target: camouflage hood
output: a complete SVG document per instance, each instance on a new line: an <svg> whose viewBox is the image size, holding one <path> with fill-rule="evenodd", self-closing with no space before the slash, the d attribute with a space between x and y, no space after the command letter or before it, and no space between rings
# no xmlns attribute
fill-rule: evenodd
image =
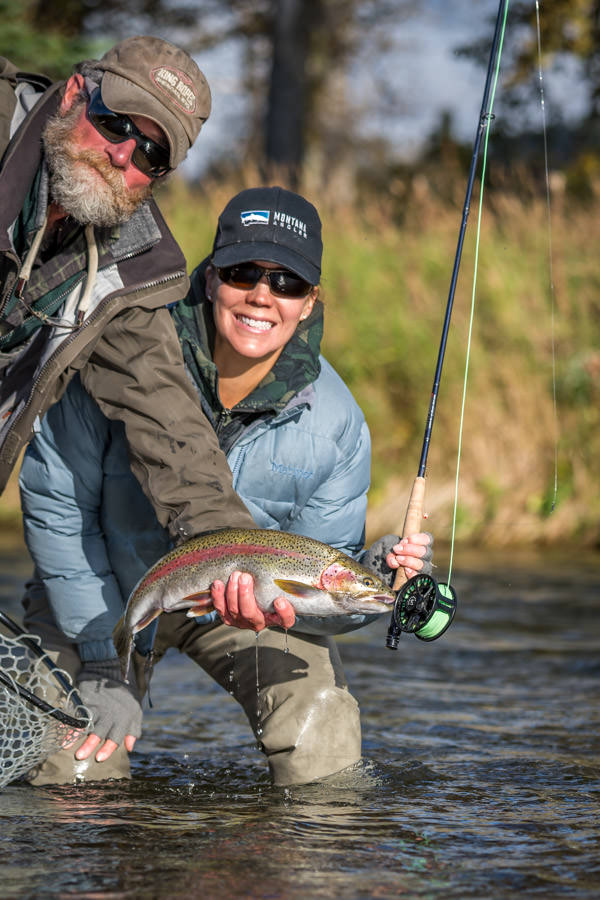
<svg viewBox="0 0 600 900"><path fill-rule="evenodd" d="M317 300L310 316L300 323L293 336L284 348L273 368L252 393L234 408L231 418L250 420L266 414L275 415L282 411L302 390L315 381L320 372L320 347L323 331L323 304ZM175 306L172 313L181 344L186 365L201 394L213 417L213 425L223 425L229 418L218 397L218 374L212 359L215 334L212 305L206 298L204 272L209 262L207 258L191 275L191 289L186 298Z"/></svg>

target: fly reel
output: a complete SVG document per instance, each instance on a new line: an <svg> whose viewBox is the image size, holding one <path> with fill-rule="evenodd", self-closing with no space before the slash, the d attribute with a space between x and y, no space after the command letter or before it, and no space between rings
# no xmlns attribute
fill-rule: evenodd
<svg viewBox="0 0 600 900"><path fill-rule="evenodd" d="M455 615L457 603L456 593L450 585L436 582L434 578L426 574L417 574L406 582L398 592L394 605L386 641L387 649L397 649L400 637L403 632L413 634L422 641L432 641L438 638L448 629Z"/></svg>

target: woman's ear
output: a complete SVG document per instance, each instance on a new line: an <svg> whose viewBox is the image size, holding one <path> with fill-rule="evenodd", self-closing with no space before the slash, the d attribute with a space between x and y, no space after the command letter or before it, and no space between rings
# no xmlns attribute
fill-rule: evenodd
<svg viewBox="0 0 600 900"><path fill-rule="evenodd" d="M305 300L302 312L300 316L300 321L307 319L310 315L313 309L315 303L318 298L319 294L319 288L317 285L311 292Z"/></svg>
<svg viewBox="0 0 600 900"><path fill-rule="evenodd" d="M216 270L210 263L205 270L205 294L207 298L211 303L213 299L213 293L215 289Z"/></svg>
<svg viewBox="0 0 600 900"><path fill-rule="evenodd" d="M85 86L85 79L81 74L75 73L66 82L60 106L60 110L63 114L69 110L73 104L81 95L86 93Z"/></svg>

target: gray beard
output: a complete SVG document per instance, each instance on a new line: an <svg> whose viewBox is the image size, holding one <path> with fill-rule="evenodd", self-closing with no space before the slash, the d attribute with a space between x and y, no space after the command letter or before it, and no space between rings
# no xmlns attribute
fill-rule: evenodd
<svg viewBox="0 0 600 900"><path fill-rule="evenodd" d="M77 150L72 139L74 130L87 100L78 101L63 115L57 113L48 120L42 137L50 178L50 196L64 211L81 224L109 227L128 221L139 206L151 195L152 185L133 190L127 187L122 173L102 154L92 150Z"/></svg>

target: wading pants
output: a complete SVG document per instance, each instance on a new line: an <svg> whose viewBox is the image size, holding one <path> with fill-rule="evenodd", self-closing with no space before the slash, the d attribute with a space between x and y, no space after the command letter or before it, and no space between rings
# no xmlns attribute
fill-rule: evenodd
<svg viewBox="0 0 600 900"><path fill-rule="evenodd" d="M277 785L301 784L327 777L357 762L362 752L358 704L349 692L335 642L332 638L289 632L287 636L280 629L264 629L257 640L254 632L218 624L202 627L183 613L171 613L160 616L154 648L154 659L156 663L171 646L188 655L241 704L268 763L273 782ZM129 777L129 756L121 745L106 762L75 761L74 752L83 739L70 748L60 751L33 770L28 780L33 784L67 783ZM74 645L67 643L54 624L42 590L31 590L25 599L27 628L40 635L44 646L76 680L80 664ZM143 681L144 658L135 653L131 673L135 670L138 682Z"/></svg>

